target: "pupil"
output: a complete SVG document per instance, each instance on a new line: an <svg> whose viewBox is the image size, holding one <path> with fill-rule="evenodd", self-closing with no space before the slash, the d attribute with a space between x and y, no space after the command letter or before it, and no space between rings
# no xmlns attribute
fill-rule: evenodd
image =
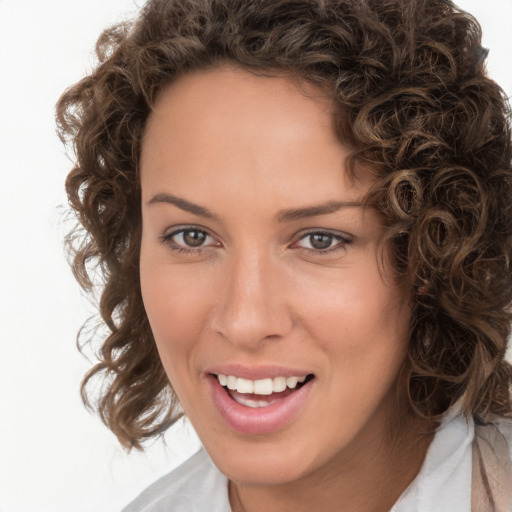
<svg viewBox="0 0 512 512"><path fill-rule="evenodd" d="M192 247L196 247L201 246L204 242L207 235L203 232L195 230L191 230L189 231L185 231L183 235L184 240L187 245Z"/></svg>
<svg viewBox="0 0 512 512"><path fill-rule="evenodd" d="M313 248L318 249L325 249L329 248L332 242L332 235L318 234L312 234L314 235L310 235L310 242Z"/></svg>

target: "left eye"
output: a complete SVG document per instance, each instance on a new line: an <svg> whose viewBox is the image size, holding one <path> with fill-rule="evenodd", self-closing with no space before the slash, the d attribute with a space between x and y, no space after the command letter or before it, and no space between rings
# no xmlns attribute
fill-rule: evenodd
<svg viewBox="0 0 512 512"><path fill-rule="evenodd" d="M184 249L195 249L210 245L214 242L214 239L206 232L202 230L194 228L189 228L187 229L181 229L173 232L163 238L164 242L168 243L177 248Z"/></svg>
<svg viewBox="0 0 512 512"><path fill-rule="evenodd" d="M302 236L296 245L301 248L316 251L321 251L326 252L333 249L341 248L351 242L348 239L334 233L322 232L313 232Z"/></svg>

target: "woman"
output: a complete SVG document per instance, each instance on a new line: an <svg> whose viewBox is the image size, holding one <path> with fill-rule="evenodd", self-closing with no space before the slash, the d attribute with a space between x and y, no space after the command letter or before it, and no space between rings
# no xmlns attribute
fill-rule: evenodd
<svg viewBox="0 0 512 512"><path fill-rule="evenodd" d="M104 378L103 392L96 405L103 419L124 446L140 448L143 440L163 433L184 411L206 448L144 492L126 511L303 511L460 511L509 510L511 505L510 434L510 365L504 360L510 326L512 233L511 142L507 105L501 89L486 76L478 23L448 1L274 0L149 0L136 21L104 32L98 43L99 64L92 74L65 92L57 106L61 136L73 143L77 161L66 182L70 203L85 230L69 235L75 249L73 268L81 285L91 290L95 263L105 281L99 311L111 332L101 347L100 361L85 378L83 391L91 378Z"/></svg>

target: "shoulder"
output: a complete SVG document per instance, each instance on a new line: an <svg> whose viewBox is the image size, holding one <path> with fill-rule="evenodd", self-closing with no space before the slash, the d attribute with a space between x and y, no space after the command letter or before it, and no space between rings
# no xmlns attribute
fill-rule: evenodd
<svg viewBox="0 0 512 512"><path fill-rule="evenodd" d="M473 464L472 501L477 510L500 510L507 511L512 510L512 422L507 419L499 419L487 424L476 423L475 430L475 440L473 444Z"/></svg>
<svg viewBox="0 0 512 512"><path fill-rule="evenodd" d="M207 510L214 512L230 512L228 493L228 479L219 472L204 449L201 449L181 465L154 483L146 489L121 512L167 512L171 510L175 512L193 512Z"/></svg>
<svg viewBox="0 0 512 512"><path fill-rule="evenodd" d="M419 473L392 508L390 512L430 512L434 510L438 512L469 512L471 508L471 466L472 444L474 436L474 425L472 420L467 421L462 415L452 415L446 417L438 428Z"/></svg>
<svg viewBox="0 0 512 512"><path fill-rule="evenodd" d="M500 467L510 467L512 459L512 419L498 418L491 422L484 424L475 420L475 438L474 447L476 452L484 461L489 460L492 462L497 462Z"/></svg>
<svg viewBox="0 0 512 512"><path fill-rule="evenodd" d="M506 441L508 445L509 458L512 462L512 419L503 419L496 422L496 426Z"/></svg>

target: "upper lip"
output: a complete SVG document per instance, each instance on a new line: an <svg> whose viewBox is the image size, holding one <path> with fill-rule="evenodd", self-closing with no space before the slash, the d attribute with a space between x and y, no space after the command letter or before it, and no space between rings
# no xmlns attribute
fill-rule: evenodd
<svg viewBox="0 0 512 512"><path fill-rule="evenodd" d="M250 380L256 380L268 378L283 377L304 377L312 373L312 372L302 369L273 365L248 366L234 363L236 364L223 364L214 366L207 369L205 373L218 375L221 374L234 376Z"/></svg>

